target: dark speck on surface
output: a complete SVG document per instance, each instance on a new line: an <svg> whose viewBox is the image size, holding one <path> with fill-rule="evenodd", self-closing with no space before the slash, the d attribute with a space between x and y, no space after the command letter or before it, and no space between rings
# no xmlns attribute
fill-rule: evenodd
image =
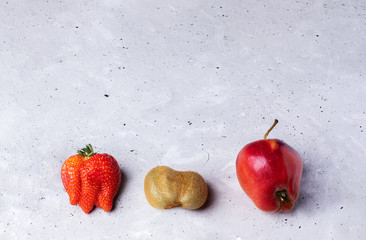
<svg viewBox="0 0 366 240"><path fill-rule="evenodd" d="M109 97L109 95L108 94L104 94L105 97Z"/></svg>

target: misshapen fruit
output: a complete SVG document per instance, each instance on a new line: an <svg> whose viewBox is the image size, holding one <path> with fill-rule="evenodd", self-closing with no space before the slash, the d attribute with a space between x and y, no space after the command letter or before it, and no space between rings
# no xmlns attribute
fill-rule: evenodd
<svg viewBox="0 0 366 240"><path fill-rule="evenodd" d="M90 144L77 152L80 154L69 157L64 163L61 170L62 181L66 191L68 194L72 205L80 204L79 205L85 213L89 213L93 209L94 205L101 208L107 212L111 210L113 204L113 200L118 190L121 180L121 173L117 162L111 155L94 153L92 146Z"/></svg>
<svg viewBox="0 0 366 240"><path fill-rule="evenodd" d="M295 202L299 195L303 164L299 154L291 147L282 141L277 139L266 139L267 135L278 122L276 119L275 122L265 135L264 140L260 140L247 144L238 154L236 162L236 170L238 179L241 186L245 192L252 200L259 209L270 212L288 211L292 209Z"/></svg>
<svg viewBox="0 0 366 240"><path fill-rule="evenodd" d="M150 205L159 209L169 209L175 207L182 207L188 209L196 209L201 207L206 201L208 193L208 188L203 178L198 173L190 171L177 171L165 166L158 166L149 171L145 178L144 187L146 197Z"/></svg>

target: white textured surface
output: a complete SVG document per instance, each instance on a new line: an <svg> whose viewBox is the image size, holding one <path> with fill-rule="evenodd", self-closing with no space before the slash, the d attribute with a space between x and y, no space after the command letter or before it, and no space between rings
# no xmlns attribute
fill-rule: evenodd
<svg viewBox="0 0 366 240"><path fill-rule="evenodd" d="M0 1L0 134L0 239L259 239L366 239L366 174L366 130L366 3L362 1L220 1L216 0L166 1L137 0L133 1L44 1ZM305 162L300 197L291 213L271 214L259 211L240 188L234 171L237 152L246 144L262 137L275 117L281 122L269 135L284 140L298 151ZM62 185L60 171L63 161L86 143L92 143L97 151L110 153L118 160L123 173L123 183L113 211L106 213L97 208L87 215L77 206L71 206ZM209 184L210 196L206 208L196 211L174 209L163 211L152 208L145 199L143 185L144 176L152 167L164 164L179 170L193 170L199 172Z"/></svg>

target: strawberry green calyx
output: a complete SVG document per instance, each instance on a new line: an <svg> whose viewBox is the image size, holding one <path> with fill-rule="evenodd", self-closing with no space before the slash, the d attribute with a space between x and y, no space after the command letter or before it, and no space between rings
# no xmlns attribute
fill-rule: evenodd
<svg viewBox="0 0 366 240"><path fill-rule="evenodd" d="M77 151L77 153L85 158L89 158L93 156L95 154L91 144L87 144L89 145L86 145L86 147L81 149Z"/></svg>

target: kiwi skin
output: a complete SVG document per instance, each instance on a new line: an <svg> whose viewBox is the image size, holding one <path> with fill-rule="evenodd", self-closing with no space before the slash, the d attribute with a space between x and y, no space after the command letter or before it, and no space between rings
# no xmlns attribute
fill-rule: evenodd
<svg viewBox="0 0 366 240"><path fill-rule="evenodd" d="M178 171L166 166L157 166L149 171L145 177L144 188L146 198L150 205L159 209L169 209L175 207L180 207L188 209L198 209L206 202L208 194L208 189L206 183L200 174L192 171Z"/></svg>

